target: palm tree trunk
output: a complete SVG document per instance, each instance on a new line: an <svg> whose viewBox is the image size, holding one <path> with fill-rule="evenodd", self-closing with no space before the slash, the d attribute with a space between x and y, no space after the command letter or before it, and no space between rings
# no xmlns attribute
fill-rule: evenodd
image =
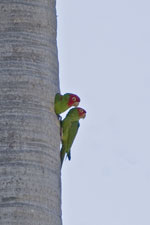
<svg viewBox="0 0 150 225"><path fill-rule="evenodd" d="M59 145L60 140L59 133L59 124L53 109L54 96L59 90L58 63L56 37L56 17L55 0L0 0L0 225L61 225L61 193L60 170Z"/></svg>

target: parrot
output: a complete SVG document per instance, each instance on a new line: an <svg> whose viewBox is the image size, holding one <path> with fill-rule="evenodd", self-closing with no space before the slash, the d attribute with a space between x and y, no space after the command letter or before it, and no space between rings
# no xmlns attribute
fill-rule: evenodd
<svg viewBox="0 0 150 225"><path fill-rule="evenodd" d="M62 142L62 147L60 152L61 164L61 168L63 163L63 161L66 153L69 160L71 160L71 147L78 131L80 125L79 120L86 117L86 111L83 109L79 107L75 107L77 108L73 108L69 111L64 120L63 119L61 124L62 128L62 138L61 136Z"/></svg>
<svg viewBox="0 0 150 225"><path fill-rule="evenodd" d="M55 101L54 105L55 113L58 115L62 113L68 109L73 106L77 107L79 105L80 99L77 95L71 93L67 93L63 95L62 95L58 93L55 96Z"/></svg>

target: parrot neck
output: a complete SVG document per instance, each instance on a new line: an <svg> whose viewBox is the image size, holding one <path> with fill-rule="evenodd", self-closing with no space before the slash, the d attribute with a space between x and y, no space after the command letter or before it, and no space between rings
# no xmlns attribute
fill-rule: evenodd
<svg viewBox="0 0 150 225"><path fill-rule="evenodd" d="M70 122L78 121L79 119L79 117L73 114L68 117L68 118Z"/></svg>

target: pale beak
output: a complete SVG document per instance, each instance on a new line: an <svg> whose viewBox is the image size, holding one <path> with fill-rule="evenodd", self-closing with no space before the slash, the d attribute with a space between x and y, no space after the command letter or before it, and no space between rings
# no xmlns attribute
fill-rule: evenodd
<svg viewBox="0 0 150 225"><path fill-rule="evenodd" d="M86 117L86 113L85 112L82 116L82 118L85 118Z"/></svg>
<svg viewBox="0 0 150 225"><path fill-rule="evenodd" d="M76 102L72 105L76 107L79 105L79 102Z"/></svg>

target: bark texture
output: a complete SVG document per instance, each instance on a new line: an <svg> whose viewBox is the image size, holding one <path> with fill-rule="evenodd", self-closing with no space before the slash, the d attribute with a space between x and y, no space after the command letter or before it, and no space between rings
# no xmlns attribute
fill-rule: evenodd
<svg viewBox="0 0 150 225"><path fill-rule="evenodd" d="M59 145L60 141L59 132L59 124L53 109L54 96L59 90L58 63L56 37L56 17L55 0L0 0L0 225L61 225L61 197L60 168Z"/></svg>

